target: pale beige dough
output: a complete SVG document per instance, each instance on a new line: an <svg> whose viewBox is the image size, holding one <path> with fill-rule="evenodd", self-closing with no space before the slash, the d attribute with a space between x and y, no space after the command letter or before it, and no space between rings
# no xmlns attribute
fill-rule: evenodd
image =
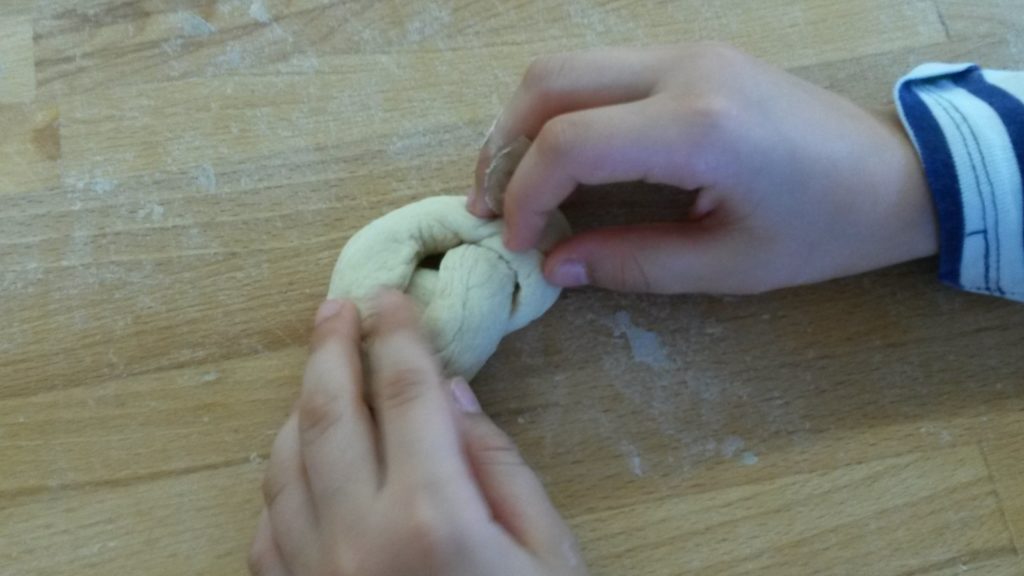
<svg viewBox="0 0 1024 576"><path fill-rule="evenodd" d="M409 293L423 307L424 319L447 375L471 379L493 353L505 335L526 325L544 313L557 299L560 289L547 283L542 274L543 252L569 233L569 224L559 212L553 215L537 249L521 253L509 252L501 240L503 221L479 219L465 210L465 197L439 196L425 199L399 208L373 221L354 235L342 249L332 274L328 297L353 299L366 313L370 298L383 286ZM424 257L443 253L438 271L419 266Z"/></svg>

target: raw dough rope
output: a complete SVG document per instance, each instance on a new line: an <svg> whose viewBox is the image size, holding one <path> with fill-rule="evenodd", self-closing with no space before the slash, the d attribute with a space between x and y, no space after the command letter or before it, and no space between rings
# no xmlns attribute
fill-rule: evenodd
<svg viewBox="0 0 1024 576"><path fill-rule="evenodd" d="M341 251L332 275L328 297L353 299L366 313L369 300L382 287L398 289L410 294L423 308L423 318L437 349L446 375L472 378L493 353L504 336L523 327L544 313L557 299L560 289L545 282L541 270L543 252L569 233L568 223L559 212L553 217L538 248L522 253L509 252L502 243L503 221L479 219L466 211L464 197L438 195L404 206L373 221L354 235ZM425 257L444 254L436 271L421 265Z"/></svg>

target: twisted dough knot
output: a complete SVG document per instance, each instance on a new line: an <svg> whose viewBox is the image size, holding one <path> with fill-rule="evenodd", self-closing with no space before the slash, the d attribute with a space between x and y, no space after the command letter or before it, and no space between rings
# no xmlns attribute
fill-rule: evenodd
<svg viewBox="0 0 1024 576"><path fill-rule="evenodd" d="M328 297L353 299L365 312L367 302L382 286L402 290L417 300L423 309L423 319L441 359L446 375L472 378L494 352L504 335L525 326L544 313L557 299L560 289L547 283L541 272L543 252L569 233L568 223L559 212L551 221L538 248L522 253L509 252L502 243L503 221L479 219L466 211L464 197L438 195L404 206L373 221L354 235L341 251L332 275ZM423 258L443 254L437 271L422 265Z"/></svg>

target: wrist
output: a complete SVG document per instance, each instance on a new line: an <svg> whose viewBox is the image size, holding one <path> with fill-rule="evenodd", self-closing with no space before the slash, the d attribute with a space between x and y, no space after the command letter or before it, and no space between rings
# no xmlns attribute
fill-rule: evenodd
<svg viewBox="0 0 1024 576"><path fill-rule="evenodd" d="M891 149L892 191L895 202L893 209L895 218L893 222L896 244L894 252L903 261L935 255L939 247L938 221L933 199L919 155L895 111L891 111L881 119L887 131Z"/></svg>

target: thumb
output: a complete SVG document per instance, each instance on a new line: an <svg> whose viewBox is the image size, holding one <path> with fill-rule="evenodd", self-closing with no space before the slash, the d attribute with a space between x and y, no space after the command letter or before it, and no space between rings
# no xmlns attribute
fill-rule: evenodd
<svg viewBox="0 0 1024 576"><path fill-rule="evenodd" d="M743 238L698 221L613 227L584 232L570 237L552 249L544 263L544 276L553 284L566 288L590 285L618 291L666 294L683 293L751 293L751 270L744 270L743 266L752 250L743 246Z"/></svg>
<svg viewBox="0 0 1024 576"><path fill-rule="evenodd" d="M462 377L451 380L452 395L461 413L460 428L466 453L481 490L496 522L524 547L536 554L564 562L568 551L577 550L574 537L549 498L540 480L523 459L512 440L482 411L467 382Z"/></svg>

